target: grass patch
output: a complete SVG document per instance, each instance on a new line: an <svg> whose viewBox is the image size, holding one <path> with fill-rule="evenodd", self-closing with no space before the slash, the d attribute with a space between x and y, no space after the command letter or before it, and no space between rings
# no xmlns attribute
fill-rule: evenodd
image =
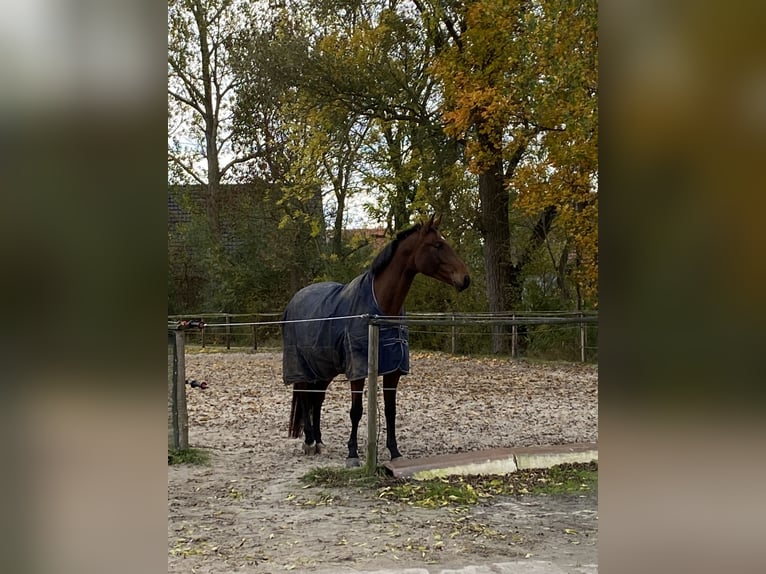
<svg viewBox="0 0 766 574"><path fill-rule="evenodd" d="M302 477L301 481L310 486L319 486L335 488L352 487L362 487L371 488L377 486L386 480L385 473L381 466L375 475L366 475L363 468L320 467L312 470Z"/></svg>
<svg viewBox="0 0 766 574"><path fill-rule="evenodd" d="M598 482L598 464L594 462L585 464L564 464L545 469L523 470L503 475L455 476L419 481L404 481L399 484L385 486L379 489L379 497L404 502L411 505L430 508L452 505L462 506L476 504L479 500L497 496L582 494L596 489Z"/></svg>
<svg viewBox="0 0 766 574"><path fill-rule="evenodd" d="M579 494L596 490L598 485L598 462L589 463L564 464L545 469L520 470L507 475L485 476L470 477L471 484L482 493L489 496L498 495L524 495L528 494L545 495Z"/></svg>
<svg viewBox="0 0 766 574"><path fill-rule="evenodd" d="M190 448L185 449L173 450L168 451L168 465L184 464L205 465L209 464L210 457L208 452L200 449Z"/></svg>
<svg viewBox="0 0 766 574"><path fill-rule="evenodd" d="M425 508L437 508L447 506L465 506L477 504L480 500L500 496L541 495L572 495L595 491L598 485L598 462L583 464L564 464L545 469L523 470L504 475L455 476L436 478L428 480L398 479L387 476L381 466L376 475L367 476L361 468L316 468L302 477L301 481L309 486L333 488L356 487L375 491L377 498Z"/></svg>
<svg viewBox="0 0 766 574"><path fill-rule="evenodd" d="M536 477L535 482L529 485L530 493L553 494L569 494L593 491L598 487L598 464L595 462L587 464L572 464L553 466L545 475Z"/></svg>
<svg viewBox="0 0 766 574"><path fill-rule="evenodd" d="M449 477L420 481L406 482L402 484L385 486L379 489L379 498L394 500L416 506L427 508L434 508L451 505L462 506L474 504L478 501L480 494L473 486L462 477Z"/></svg>

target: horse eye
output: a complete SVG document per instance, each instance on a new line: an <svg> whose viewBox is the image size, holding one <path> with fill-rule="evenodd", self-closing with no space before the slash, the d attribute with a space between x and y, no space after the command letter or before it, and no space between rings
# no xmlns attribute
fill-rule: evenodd
<svg viewBox="0 0 766 574"><path fill-rule="evenodd" d="M440 249L443 247L443 242L439 241L437 241L434 245L435 248Z"/></svg>

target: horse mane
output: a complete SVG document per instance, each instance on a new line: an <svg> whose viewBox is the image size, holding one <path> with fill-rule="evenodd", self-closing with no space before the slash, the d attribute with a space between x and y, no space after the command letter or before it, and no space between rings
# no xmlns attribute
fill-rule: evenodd
<svg viewBox="0 0 766 574"><path fill-rule="evenodd" d="M384 271L393 258L400 243L401 242L408 237L421 229L422 224L418 224L410 228L399 232L394 240L385 246L375 258L371 264L370 269L373 275L376 275Z"/></svg>

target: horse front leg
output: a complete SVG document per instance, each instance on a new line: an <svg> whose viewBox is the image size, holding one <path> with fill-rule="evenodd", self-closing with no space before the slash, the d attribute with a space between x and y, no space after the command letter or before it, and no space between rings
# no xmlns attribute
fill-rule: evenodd
<svg viewBox="0 0 766 574"><path fill-rule="evenodd" d="M396 397L397 387L401 374L398 372L384 375L383 380L384 409L387 429L387 436L386 445L390 452L392 461L402 456L397 447L396 432Z"/></svg>
<svg viewBox="0 0 766 574"><path fill-rule="evenodd" d="M349 453L346 463L346 467L356 467L360 466L357 437L359 423L362 417L363 411L363 397L364 379L351 382L351 407L350 411L351 427L351 432L348 444Z"/></svg>

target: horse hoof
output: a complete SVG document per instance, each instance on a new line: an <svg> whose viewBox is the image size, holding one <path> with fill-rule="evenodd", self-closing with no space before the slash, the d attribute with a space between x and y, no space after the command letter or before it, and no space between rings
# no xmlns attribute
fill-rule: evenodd
<svg viewBox="0 0 766 574"><path fill-rule="evenodd" d="M402 454L397 456L391 458L392 463L393 462L396 461L404 459L403 458Z"/></svg>
<svg viewBox="0 0 766 574"><path fill-rule="evenodd" d="M360 459L358 458L347 458L346 461L346 466L347 468L351 468L360 467Z"/></svg>
<svg viewBox="0 0 766 574"><path fill-rule="evenodd" d="M304 454L308 455L312 454L316 454L317 450L317 447L315 443L308 444L304 443L303 446L303 450Z"/></svg>
<svg viewBox="0 0 766 574"><path fill-rule="evenodd" d="M315 445L315 454L319 455L320 454L321 454L325 444L317 442Z"/></svg>

